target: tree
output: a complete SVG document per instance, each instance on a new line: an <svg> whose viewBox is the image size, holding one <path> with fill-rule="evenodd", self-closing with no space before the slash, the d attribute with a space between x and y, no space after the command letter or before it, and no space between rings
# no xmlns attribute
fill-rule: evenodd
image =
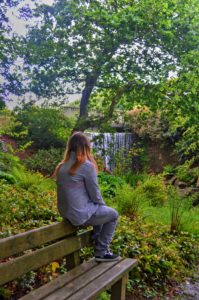
<svg viewBox="0 0 199 300"><path fill-rule="evenodd" d="M49 97L74 93L82 90L82 94L80 106L80 123L82 127L88 126L88 106L91 95L96 91L112 90L112 95L110 101L109 117L111 117L115 105L119 97L127 91L141 85L143 86L160 81L168 77L169 71L179 69L181 65L181 56L196 45L195 31L196 15L199 6L197 0L191 0L187 2L183 0L156 1L146 0L137 1L121 0L89 0L56 0L53 6L42 5L38 7L35 14L43 20L39 27L31 29L25 41L27 46L24 55L27 72L32 79L30 89L38 95ZM87 122L83 125L82 120Z"/></svg>
<svg viewBox="0 0 199 300"><path fill-rule="evenodd" d="M66 117L64 113L54 108L48 107L49 108L35 106L32 104L26 104L21 108L15 108L15 117L19 123L18 130L27 129L27 142L33 142L35 147L39 148L48 149L52 147L64 147L69 136L72 128L74 124L73 119Z"/></svg>
<svg viewBox="0 0 199 300"><path fill-rule="evenodd" d="M21 44L19 46L19 39L12 31L12 26L7 15L8 10L14 7L17 9L17 5L23 0L0 0L0 100L3 104L7 98L8 100L10 92L18 95L23 93L22 77L16 69L15 62L17 58L18 53L17 49L20 48ZM30 17L31 13L30 8L26 5L19 9L19 13L21 18L25 18Z"/></svg>

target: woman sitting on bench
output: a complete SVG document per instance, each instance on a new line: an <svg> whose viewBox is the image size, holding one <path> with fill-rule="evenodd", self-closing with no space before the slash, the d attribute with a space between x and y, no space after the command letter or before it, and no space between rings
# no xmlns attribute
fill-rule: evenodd
<svg viewBox="0 0 199 300"><path fill-rule="evenodd" d="M74 226L87 225L93 226L95 245L95 260L100 262L105 261L113 261L119 259L119 255L111 253L108 248L114 234L118 219L118 213L112 208L105 205L99 189L97 178L97 165L91 153L91 147L89 139L82 132L76 132L70 137L62 162L57 166L53 175L56 177L57 187L57 191L58 209L62 217L69 220Z"/></svg>

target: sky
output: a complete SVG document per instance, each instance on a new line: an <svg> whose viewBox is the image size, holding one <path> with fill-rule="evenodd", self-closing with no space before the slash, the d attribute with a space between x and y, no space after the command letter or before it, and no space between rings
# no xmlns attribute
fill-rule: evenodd
<svg viewBox="0 0 199 300"><path fill-rule="evenodd" d="M18 9L28 4L32 10L35 6L35 2L39 4L45 4L52 5L54 1L55 0L38 0L34 1L28 0L24 0L16 7L18 8L10 8L7 14L8 19L9 17L9 22L12 27L14 33L21 35L25 35L27 31L26 25L33 25L37 22L35 19L28 20L24 20L19 18ZM13 100L11 101L6 103L9 108L11 109L15 107L18 101L18 97L14 95L9 96ZM77 94L68 96L67 95L68 101L72 101L79 100L80 98L80 94ZM30 94L25 95L25 98L30 99L30 97L35 98L34 95Z"/></svg>
<svg viewBox="0 0 199 300"><path fill-rule="evenodd" d="M7 14L8 19L9 17L9 22L12 26L14 32L20 35L25 35L26 31L27 31L26 26L30 24L32 24L31 25L35 23L35 21L34 19L28 20L19 19L18 11L17 10L27 4L28 4L31 9L33 9L35 6L35 2L38 3L52 5L54 1L55 0L40 0L34 1L28 0L24 0L16 7L18 8L10 8Z"/></svg>

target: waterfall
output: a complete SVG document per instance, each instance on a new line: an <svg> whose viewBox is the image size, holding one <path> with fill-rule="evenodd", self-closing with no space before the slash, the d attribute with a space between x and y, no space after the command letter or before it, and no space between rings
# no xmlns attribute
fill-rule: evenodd
<svg viewBox="0 0 199 300"><path fill-rule="evenodd" d="M7 152L7 149L5 141L0 139L0 151Z"/></svg>
<svg viewBox="0 0 199 300"><path fill-rule="evenodd" d="M91 144L94 151L99 155L104 158L104 162L106 167L108 170L112 170L114 168L115 164L114 158L116 154L120 151L124 150L124 153L128 153L133 144L134 138L133 140L133 135L130 133L102 133L88 132L90 133L86 133L90 140L91 140Z"/></svg>

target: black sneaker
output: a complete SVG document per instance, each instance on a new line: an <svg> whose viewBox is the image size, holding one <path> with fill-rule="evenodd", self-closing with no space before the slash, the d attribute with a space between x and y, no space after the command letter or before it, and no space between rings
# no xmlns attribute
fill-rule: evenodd
<svg viewBox="0 0 199 300"><path fill-rule="evenodd" d="M103 256L95 256L95 261L100 262L105 262L116 261L120 259L120 256L118 254L114 254L110 252L107 253Z"/></svg>

